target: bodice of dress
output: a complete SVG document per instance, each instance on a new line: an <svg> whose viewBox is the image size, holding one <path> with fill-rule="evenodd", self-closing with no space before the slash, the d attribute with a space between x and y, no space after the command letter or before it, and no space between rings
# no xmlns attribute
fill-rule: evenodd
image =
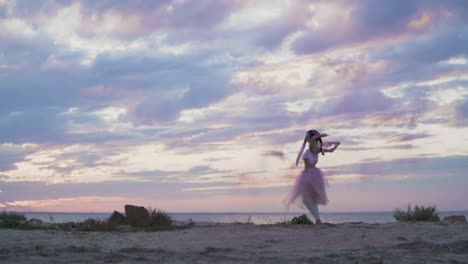
<svg viewBox="0 0 468 264"><path fill-rule="evenodd" d="M311 164L316 165L318 161L318 154L314 154L308 150L303 154L303 158L304 160L308 159Z"/></svg>

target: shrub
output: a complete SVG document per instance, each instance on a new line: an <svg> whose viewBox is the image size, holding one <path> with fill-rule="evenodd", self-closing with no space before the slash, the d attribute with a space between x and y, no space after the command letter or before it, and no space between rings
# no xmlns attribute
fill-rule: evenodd
<svg viewBox="0 0 468 264"><path fill-rule="evenodd" d="M97 219L93 219L93 221L87 220L83 222L78 224L78 230L83 231L95 231L102 232L111 231L115 231L116 227L113 223L106 220Z"/></svg>
<svg viewBox="0 0 468 264"><path fill-rule="evenodd" d="M37 229L46 230L53 229L54 227L50 225L39 225L32 223L30 223L24 215L13 212L3 212L1 213L0 214L0 229L19 229L28 230Z"/></svg>
<svg viewBox="0 0 468 264"><path fill-rule="evenodd" d="M287 225L291 224L291 221L289 220L281 220L283 221L278 221L274 223L270 223L271 226L271 224L276 225Z"/></svg>
<svg viewBox="0 0 468 264"><path fill-rule="evenodd" d="M406 208L399 209L399 208L395 209L393 215L396 220L405 222L410 221L440 221L436 208L436 206L420 206L416 205L413 209L409 203Z"/></svg>
<svg viewBox="0 0 468 264"><path fill-rule="evenodd" d="M303 224L308 225L312 224L312 221L306 216L308 215L302 214L304 215L294 217L291 221L290 223L293 224Z"/></svg>
<svg viewBox="0 0 468 264"><path fill-rule="evenodd" d="M150 218L150 222L149 229L154 230L170 230L174 228L173 225L173 220L165 211L158 209L153 209L149 206L148 210Z"/></svg>
<svg viewBox="0 0 468 264"><path fill-rule="evenodd" d="M66 231L92 231L101 232L116 231L117 229L115 225L107 220L95 219L91 218L81 222L68 222L64 223L56 224L56 226L59 230Z"/></svg>
<svg viewBox="0 0 468 264"><path fill-rule="evenodd" d="M7 212L3 211L5 212L0 213L0 228L17 228L25 224L26 220L27 220L25 216L14 212Z"/></svg>

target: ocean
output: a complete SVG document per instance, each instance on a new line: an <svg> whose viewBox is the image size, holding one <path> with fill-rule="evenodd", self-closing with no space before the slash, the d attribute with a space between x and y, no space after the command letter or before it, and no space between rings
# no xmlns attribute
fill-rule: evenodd
<svg viewBox="0 0 468 264"><path fill-rule="evenodd" d="M257 224L272 224L289 220L296 216L307 214L309 218L313 219L309 213L303 212L294 212L280 213L276 212L268 213L249 212L223 213L184 213L179 212L175 213L167 213L175 220L182 221L186 221L191 219L196 222L215 222L226 223L239 222L243 223L250 222ZM396 222L393 216L393 212L322 212L321 217L323 222L333 223L354 222L379 223ZM70 222L76 222L83 221L89 218L100 219L107 219L112 213L73 213L51 212L21 212L29 219L36 218L46 222L53 222L57 223ZM450 215L465 215L468 219L468 211L440 211L439 215L441 219Z"/></svg>

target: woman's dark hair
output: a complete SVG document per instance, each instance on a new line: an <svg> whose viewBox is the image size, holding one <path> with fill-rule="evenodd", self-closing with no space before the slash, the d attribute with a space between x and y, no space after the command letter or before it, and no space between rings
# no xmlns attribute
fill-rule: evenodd
<svg viewBox="0 0 468 264"><path fill-rule="evenodd" d="M311 137L315 135L316 134L321 134L316 130L311 130L307 131L307 136ZM322 149L323 144L322 139L319 137L316 141L320 142L320 151L322 154L323 155L324 155L323 148Z"/></svg>

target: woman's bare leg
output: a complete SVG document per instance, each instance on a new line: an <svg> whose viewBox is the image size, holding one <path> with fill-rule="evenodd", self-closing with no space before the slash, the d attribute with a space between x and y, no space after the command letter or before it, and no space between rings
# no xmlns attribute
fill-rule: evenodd
<svg viewBox="0 0 468 264"><path fill-rule="evenodd" d="M316 223L321 223L320 215L318 207L312 200L313 199L307 198L304 195L303 200L303 201L305 205L311 213L315 219L316 221Z"/></svg>

